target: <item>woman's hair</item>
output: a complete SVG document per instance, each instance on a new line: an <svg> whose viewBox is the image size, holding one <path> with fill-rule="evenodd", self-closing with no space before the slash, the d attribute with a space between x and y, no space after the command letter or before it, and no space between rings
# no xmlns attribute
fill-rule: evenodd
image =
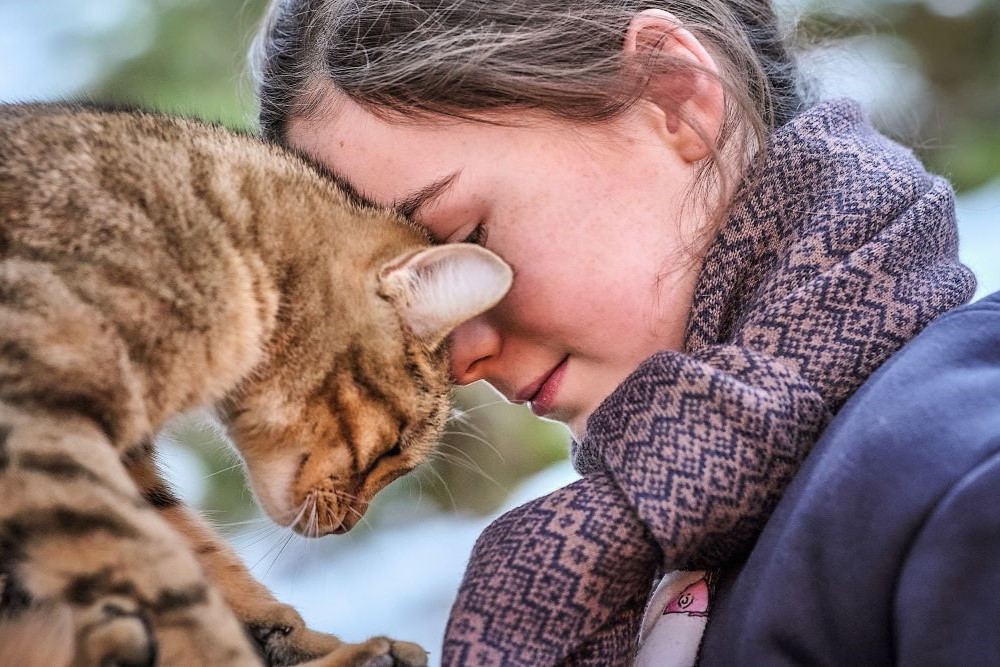
<svg viewBox="0 0 1000 667"><path fill-rule="evenodd" d="M442 116L503 122L502 111L533 111L577 122L607 121L627 111L643 95L646 84L655 72L680 73L698 68L687 60L658 56L653 49L630 58L622 52L630 19L645 8L670 11L715 57L726 98L726 115L708 168L714 166L720 152L735 137L748 149L736 153L749 156L771 131L798 113L804 104L794 62L782 38L771 0L274 0L254 45L252 58L260 107L260 125L267 138L284 140L290 117L322 111L324 82L367 110L383 117L425 119Z"/></svg>

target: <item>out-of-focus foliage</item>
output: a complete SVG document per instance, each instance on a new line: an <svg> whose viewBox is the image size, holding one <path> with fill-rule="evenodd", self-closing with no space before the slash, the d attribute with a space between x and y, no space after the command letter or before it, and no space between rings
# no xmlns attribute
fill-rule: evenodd
<svg viewBox="0 0 1000 667"><path fill-rule="evenodd" d="M901 67L918 70L923 88L908 116L904 127L885 128L916 148L931 170L949 176L960 191L979 186L1000 175L1000 6L996 0L929 0L925 2L883 0L858 6L852 2L814 1L810 5L799 24L798 43L806 45L839 40L845 48L865 41L880 40L897 44Z"/></svg>
<svg viewBox="0 0 1000 667"><path fill-rule="evenodd" d="M255 115L253 94L246 52L266 3L256 0L142 0L155 8L153 19L155 37L147 51L108 72L97 85L87 88L98 99L141 103L159 108L224 122L228 125L245 127L253 124Z"/></svg>
<svg viewBox="0 0 1000 667"><path fill-rule="evenodd" d="M934 170L951 177L960 191L994 180L1000 171L1000 4L996 0L803 0L782 3L786 14L799 20L798 45L820 47L803 60L822 80L844 80L847 92L853 92L868 67L889 73L873 83L873 115L884 130L915 147ZM100 100L135 102L245 127L252 125L255 113L245 56L264 3L259 0L57 0L0 0L0 61L1 68L28 56L18 47L18 35L4 29L4 16L16 11L55 16L60 30L51 37L52 47L74 55L52 61L51 73L82 63L80 54L89 53L96 75L83 68L78 92ZM519 480L566 456L569 438L560 426L535 420L526 409L505 404L487 388L479 386L457 391L457 407L464 417L454 421L434 463L391 486L368 515L370 524L397 503L423 503L427 508L491 513ZM203 504L224 522L245 518L252 510L239 470L214 431L187 420L175 426L175 436L199 454L211 472Z"/></svg>

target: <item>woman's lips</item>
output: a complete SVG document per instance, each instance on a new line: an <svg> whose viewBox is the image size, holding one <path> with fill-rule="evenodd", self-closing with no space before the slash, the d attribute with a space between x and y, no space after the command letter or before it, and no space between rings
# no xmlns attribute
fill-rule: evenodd
<svg viewBox="0 0 1000 667"><path fill-rule="evenodd" d="M568 358L567 356L545 376L541 378L517 395L516 400L529 402L532 411L539 416L543 416L551 412L555 398L566 370Z"/></svg>

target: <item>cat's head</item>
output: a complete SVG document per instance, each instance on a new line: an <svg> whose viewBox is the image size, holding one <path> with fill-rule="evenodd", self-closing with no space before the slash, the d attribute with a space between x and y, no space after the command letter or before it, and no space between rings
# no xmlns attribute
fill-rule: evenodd
<svg viewBox="0 0 1000 667"><path fill-rule="evenodd" d="M271 359L224 405L224 416L248 470L250 482L263 508L273 520L311 537L350 530L363 515L372 497L389 483L419 465L434 449L449 413L450 382L446 338L457 325L493 307L506 293L512 281L512 270L493 253L471 244L451 244L408 251L378 267L358 287L330 286L360 292L349 297L337 294L338 312L314 314L321 323L304 328L291 321L300 316L291 306L280 320Z"/></svg>

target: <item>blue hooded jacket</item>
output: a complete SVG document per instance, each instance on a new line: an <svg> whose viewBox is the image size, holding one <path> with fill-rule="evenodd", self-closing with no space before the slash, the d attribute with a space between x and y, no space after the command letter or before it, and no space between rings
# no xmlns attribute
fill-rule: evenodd
<svg viewBox="0 0 1000 667"><path fill-rule="evenodd" d="M700 655L701 665L1000 665L1000 292L942 316L886 363L845 405L806 459L744 564L727 572L718 585Z"/></svg>

